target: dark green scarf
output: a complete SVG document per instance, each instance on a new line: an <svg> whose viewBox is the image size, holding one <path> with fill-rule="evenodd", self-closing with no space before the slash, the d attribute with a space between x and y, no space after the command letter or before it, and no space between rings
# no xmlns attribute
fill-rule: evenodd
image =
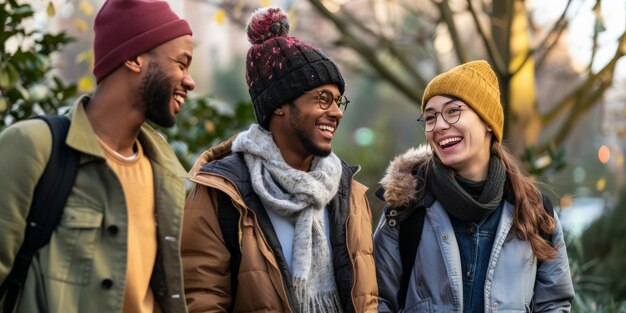
<svg viewBox="0 0 626 313"><path fill-rule="evenodd" d="M481 220L493 212L501 202L504 191L506 179L506 171L499 158L492 156L490 159L487 179L481 194L475 199L461 186L455 178L455 173L451 169L436 161L432 163L431 169L428 176L430 189L435 197L449 214L464 221L472 222ZM458 177L468 183L469 179Z"/></svg>

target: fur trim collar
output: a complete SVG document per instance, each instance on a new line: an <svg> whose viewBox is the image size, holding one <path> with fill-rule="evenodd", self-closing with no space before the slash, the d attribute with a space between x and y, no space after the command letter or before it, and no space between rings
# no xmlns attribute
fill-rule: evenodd
<svg viewBox="0 0 626 313"><path fill-rule="evenodd" d="M380 182L384 191L384 199L391 207L403 207L407 206L416 199L417 182L414 176L414 171L432 155L432 151L429 145L421 145L415 148L411 148L403 154L397 156L391 161L389 166L386 171L385 175Z"/></svg>

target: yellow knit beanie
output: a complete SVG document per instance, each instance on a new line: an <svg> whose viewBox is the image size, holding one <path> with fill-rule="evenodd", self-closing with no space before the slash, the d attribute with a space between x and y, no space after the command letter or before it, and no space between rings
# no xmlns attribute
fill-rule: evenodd
<svg viewBox="0 0 626 313"><path fill-rule="evenodd" d="M481 118L487 125L491 127L498 142L502 142L502 136L504 124L504 117L503 108L500 101L500 92L497 78L489 63L483 60L478 60L465 63L439 75L432 79L425 89L422 101L422 113L424 110L425 106L429 99L437 95L448 96L452 96L460 99L472 108Z"/></svg>

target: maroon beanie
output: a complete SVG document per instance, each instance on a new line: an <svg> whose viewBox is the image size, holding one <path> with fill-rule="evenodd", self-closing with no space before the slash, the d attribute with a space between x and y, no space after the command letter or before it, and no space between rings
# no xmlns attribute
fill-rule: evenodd
<svg viewBox="0 0 626 313"><path fill-rule="evenodd" d="M345 83L337 66L318 49L309 44L287 35L290 28L287 15L278 8L269 8L256 10L248 22L247 33L248 39L252 45L247 54L246 67L246 78L257 121L264 128L268 129L269 119L275 109L298 98L305 92L326 84L336 84L342 95L345 88Z"/></svg>
<svg viewBox="0 0 626 313"><path fill-rule="evenodd" d="M94 74L98 83L127 60L139 55L173 39L186 35L192 35L192 31L186 21L178 17L171 9L166 1L152 0L106 0L95 19L94 26L95 35L94 46L95 63Z"/></svg>

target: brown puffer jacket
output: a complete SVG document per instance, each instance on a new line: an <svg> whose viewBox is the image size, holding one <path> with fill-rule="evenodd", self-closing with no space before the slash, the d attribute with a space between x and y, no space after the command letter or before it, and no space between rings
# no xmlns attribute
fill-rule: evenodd
<svg viewBox="0 0 626 313"><path fill-rule="evenodd" d="M263 227L271 227L268 220L263 221L263 215L248 206L236 184L229 178L216 172L210 172L202 168L209 162L222 159L232 154L230 149L233 138L206 151L198 160L190 172L192 181L196 184L186 200L182 242L182 255L186 298L190 312L227 312L232 305L233 312L298 312L293 303L293 292L289 289L286 277L289 273L285 265L275 253L276 243ZM341 205L331 211L331 220L343 220L336 211L344 211L343 224L331 227L331 236L335 273L344 312L376 312L378 295L373 254L371 212L365 195L366 187L352 179L353 168L347 182L348 190L340 190L339 194L350 193L343 209ZM230 254L222 235L217 212L217 192L224 192L240 212L239 231L241 262L238 273L238 284L234 303L231 295ZM344 165L344 177L347 169Z"/></svg>

